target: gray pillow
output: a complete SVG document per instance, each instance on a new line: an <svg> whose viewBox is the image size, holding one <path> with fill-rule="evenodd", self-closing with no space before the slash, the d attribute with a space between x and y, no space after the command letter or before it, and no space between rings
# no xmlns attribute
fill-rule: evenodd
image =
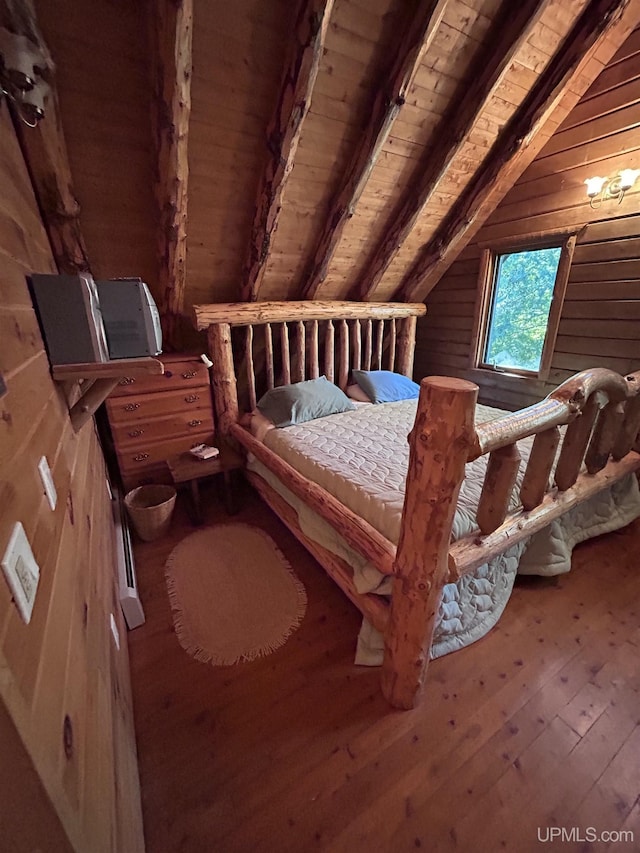
<svg viewBox="0 0 640 853"><path fill-rule="evenodd" d="M276 427L284 427L335 414L356 409L342 390L322 376L317 379L296 383L275 388L265 393L256 406L263 415L271 420Z"/></svg>

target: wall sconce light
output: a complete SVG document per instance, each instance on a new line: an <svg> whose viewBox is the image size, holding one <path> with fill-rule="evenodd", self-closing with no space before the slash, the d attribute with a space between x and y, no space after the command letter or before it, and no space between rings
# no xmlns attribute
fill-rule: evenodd
<svg viewBox="0 0 640 853"><path fill-rule="evenodd" d="M620 204L624 196L627 191L632 188L640 174L640 169L623 169L617 175L612 178L600 177L596 176L586 179L584 182L587 187L587 194L590 200L590 206L594 209L599 208L604 200L610 198L617 198Z"/></svg>
<svg viewBox="0 0 640 853"><path fill-rule="evenodd" d="M43 75L51 70L51 61L27 37L9 32L6 28L0 27L0 100L4 94L14 106L17 114L24 123L33 128L44 116L45 100L49 92L49 87Z"/></svg>

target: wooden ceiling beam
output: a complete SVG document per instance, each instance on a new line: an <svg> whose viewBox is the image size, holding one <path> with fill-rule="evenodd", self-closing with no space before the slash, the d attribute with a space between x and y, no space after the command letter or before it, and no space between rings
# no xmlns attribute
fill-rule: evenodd
<svg viewBox="0 0 640 853"><path fill-rule="evenodd" d="M75 195L55 84L50 83L50 90L45 107L45 116L34 129L14 118L14 123L29 172L43 222L49 239L56 264L60 273L71 274L90 271L90 263L80 224L80 206Z"/></svg>
<svg viewBox="0 0 640 853"><path fill-rule="evenodd" d="M151 117L155 153L154 172L154 191L159 219L157 229L158 291L160 298L160 309L165 340L177 345L178 341L180 317L183 311L186 279L188 184L188 136L191 105L193 0L155 0L149 7L149 25L152 96Z"/></svg>
<svg viewBox="0 0 640 853"><path fill-rule="evenodd" d="M426 244L396 292L396 298L412 301L425 298L464 247L481 222L481 214L485 205L484 216L489 215L491 208L487 204L498 185L511 185L527 164L522 162L551 115L582 70L591 53L619 21L630 0L592 0L577 21L519 109L500 135L483 164L438 229L433 239Z"/></svg>
<svg viewBox="0 0 640 853"><path fill-rule="evenodd" d="M501 7L500 13L461 87L461 98L454 97L432 136L433 141L424 152L415 176L404 197L390 218L389 225L368 263L352 296L364 300L370 300L382 278L416 223L421 213L432 197L445 173L465 143L468 135L489 102L535 23L551 0L527 0L516 6L507 0Z"/></svg>
<svg viewBox="0 0 640 853"><path fill-rule="evenodd" d="M302 294L305 299L316 299L347 222L354 215L356 207L382 149L388 138L396 118L405 102L410 87L441 22L448 0L421 0L411 15L397 45L393 64L385 69L376 85L374 98L367 112L359 143L341 178L340 188L332 201L326 221L315 251L310 272Z"/></svg>
<svg viewBox="0 0 640 853"><path fill-rule="evenodd" d="M38 48L46 64L41 73L49 88L44 107L45 117L34 127L27 126L22 119L19 106L12 108L12 117L32 183L42 219L52 248L52 252L59 271L72 274L81 271L89 271L89 261L80 226L80 207L73 190L73 183L53 73L54 67L38 25L33 4L28 0L1 0L0 5L0 25L14 33L26 37Z"/></svg>
<svg viewBox="0 0 640 853"><path fill-rule="evenodd" d="M277 226L285 187L293 165L304 120L308 112L323 50L334 0L300 0L281 86L275 110L267 131L268 159L260 180L250 243L243 270L241 296L243 301L257 301L270 252L272 239Z"/></svg>

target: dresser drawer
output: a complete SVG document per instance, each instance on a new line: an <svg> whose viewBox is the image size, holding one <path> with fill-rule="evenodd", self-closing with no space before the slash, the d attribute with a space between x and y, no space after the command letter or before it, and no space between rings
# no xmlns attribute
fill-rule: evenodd
<svg viewBox="0 0 640 853"><path fill-rule="evenodd" d="M164 417L160 417L149 420L131 422L113 425L112 430L114 439L118 447L122 449L151 441L159 440L208 431L213 432L214 428L212 412L210 408L177 413Z"/></svg>
<svg viewBox="0 0 640 853"><path fill-rule="evenodd" d="M172 455L189 450L193 445L201 443L211 443L213 438L213 431L209 430L185 436L152 442L146 444L142 443L128 448L117 448L117 453L121 474L129 474L159 465Z"/></svg>
<svg viewBox="0 0 640 853"><path fill-rule="evenodd" d="M123 377L111 393L110 398L135 395L142 393L187 388L209 384L209 370L201 360L193 360L173 361L165 363L165 373L157 376L129 377ZM158 357L162 360L162 356Z"/></svg>
<svg viewBox="0 0 640 853"><path fill-rule="evenodd" d="M210 386L206 385L177 391L159 392L139 395L135 400L124 396L114 398L109 397L106 404L112 426L120 423L177 413L189 413L202 408L208 408L211 412L211 397Z"/></svg>

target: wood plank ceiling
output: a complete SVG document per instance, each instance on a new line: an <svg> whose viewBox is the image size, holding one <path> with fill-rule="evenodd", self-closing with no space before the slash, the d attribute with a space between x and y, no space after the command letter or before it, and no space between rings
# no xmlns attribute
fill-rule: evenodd
<svg viewBox="0 0 640 853"><path fill-rule="evenodd" d="M640 21L640 0L377 0L234 0L233 4L203 0L147 0L149 48L144 57L139 50L139 22L126 2L117 2L130 17L108 34L119 86L104 85L104 53L99 28L87 28L90 21L109 22L110 0L92 0L86 8L65 0L66 16L52 0L38 0L37 7L58 68L58 87L73 173L84 213L81 224L97 273L145 275L164 312L166 330L194 304L241 300L306 299L423 300ZM101 99L80 102L76 91L86 77L101 81ZM140 121L145 99L153 104L151 122ZM156 198L156 223L152 222L152 187ZM120 122L126 107L136 121ZM151 124L155 147L146 144ZM146 89L140 75L149 64ZM154 253L159 276L150 272ZM114 54L113 39L123 42Z"/></svg>
<svg viewBox="0 0 640 853"><path fill-rule="evenodd" d="M192 99L189 146L190 177L185 305L212 301L298 298L383 300L424 298L638 22L639 0L526 0L514 7L511 0L426 0L413 4L394 0L303 0L297 5L246 0L224 5L195 0Z"/></svg>

